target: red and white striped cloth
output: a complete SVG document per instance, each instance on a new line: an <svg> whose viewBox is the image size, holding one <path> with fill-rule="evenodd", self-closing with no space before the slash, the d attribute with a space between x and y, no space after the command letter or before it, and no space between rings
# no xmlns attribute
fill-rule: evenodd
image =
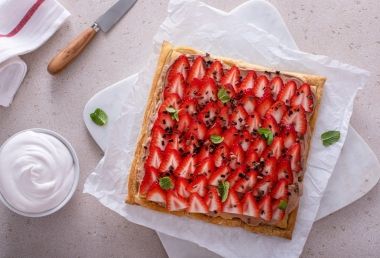
<svg viewBox="0 0 380 258"><path fill-rule="evenodd" d="M54 0L0 0L0 105L5 106L9 106L26 73L26 65L18 56L35 50L48 40L57 30L63 23L70 14L61 4Z"/></svg>

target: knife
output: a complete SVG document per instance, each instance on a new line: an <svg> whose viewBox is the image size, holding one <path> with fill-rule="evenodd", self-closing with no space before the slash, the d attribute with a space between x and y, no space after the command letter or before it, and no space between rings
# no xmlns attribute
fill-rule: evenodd
<svg viewBox="0 0 380 258"><path fill-rule="evenodd" d="M93 23L91 27L86 29L80 34L75 38L63 49L52 59L48 65L47 69L50 74L55 74L61 71L75 59L84 49L91 41L99 30L104 32L108 32L133 6L137 0L119 0L109 9Z"/></svg>

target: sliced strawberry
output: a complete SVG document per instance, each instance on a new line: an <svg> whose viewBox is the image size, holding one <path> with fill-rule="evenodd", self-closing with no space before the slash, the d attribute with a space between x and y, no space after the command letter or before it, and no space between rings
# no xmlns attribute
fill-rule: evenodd
<svg viewBox="0 0 380 258"><path fill-rule="evenodd" d="M207 127L200 121L194 121L190 126L189 131L190 135L192 135L198 139L200 140L204 140L206 136L207 132Z"/></svg>
<svg viewBox="0 0 380 258"><path fill-rule="evenodd" d="M166 148L164 152L163 159L159 167L159 171L163 173L172 173L178 166L181 160L181 157L178 151L173 149L170 149Z"/></svg>
<svg viewBox="0 0 380 258"><path fill-rule="evenodd" d="M139 188L139 194L143 196L147 193L149 189L155 181L156 183L159 176L158 170L152 167L148 167L145 169L145 173L142 181Z"/></svg>
<svg viewBox="0 0 380 258"><path fill-rule="evenodd" d="M194 80L192 79L200 79L200 81L204 77L206 72L205 65L203 58L201 56L197 56L199 57L196 57L192 65L187 79L188 83L190 83Z"/></svg>
<svg viewBox="0 0 380 258"><path fill-rule="evenodd" d="M253 95L259 98L268 97L270 96L271 92L271 90L269 86L269 81L265 75L261 75L256 78L255 83L253 89Z"/></svg>
<svg viewBox="0 0 380 258"><path fill-rule="evenodd" d="M283 130L282 131L282 136L284 140L284 144L285 148L289 148L291 146L295 143L296 143L297 139L297 134L293 126L285 126Z"/></svg>
<svg viewBox="0 0 380 258"><path fill-rule="evenodd" d="M208 207L205 202L202 198L198 193L192 193L189 198L189 205L187 209L187 212L192 213L201 213L205 214L209 212Z"/></svg>
<svg viewBox="0 0 380 258"><path fill-rule="evenodd" d="M218 191L215 187L211 187L205 198L205 202L208 207L208 209L209 211L214 213L215 214L221 212L222 208L222 204L219 196Z"/></svg>
<svg viewBox="0 0 380 258"><path fill-rule="evenodd" d="M235 170L230 173L227 179L230 185L230 189L231 187L232 189L235 184L240 178L239 174L244 175L246 171L246 170L245 166L240 166Z"/></svg>
<svg viewBox="0 0 380 258"><path fill-rule="evenodd" d="M162 161L163 156L162 152L158 147L152 146L151 146L149 150L149 152L148 157L145 164L146 167L152 167L157 169L159 168Z"/></svg>
<svg viewBox="0 0 380 258"><path fill-rule="evenodd" d="M292 97L290 102L292 107L295 107L301 105L304 109L307 112L311 112L313 111L314 103L313 94L311 90L310 85L306 83L305 83L300 86L300 87L296 92L294 96Z"/></svg>
<svg viewBox="0 0 380 258"><path fill-rule="evenodd" d="M166 197L166 201L167 209L170 211L177 211L186 209L189 205L186 199L182 197L176 192L174 190L170 190L169 192L168 190Z"/></svg>
<svg viewBox="0 0 380 258"><path fill-rule="evenodd" d="M223 85L223 87L226 91L228 95L228 97L229 95L231 99L232 98L236 97L237 93L237 89L236 91L235 88L230 84L225 84L227 85Z"/></svg>
<svg viewBox="0 0 380 258"><path fill-rule="evenodd" d="M238 140L240 145L244 151L247 151L253 140L253 138L251 134L246 130L243 130L239 135L239 136Z"/></svg>
<svg viewBox="0 0 380 258"><path fill-rule="evenodd" d="M268 195L267 195L263 197L259 204L260 216L263 220L268 221L270 221L272 218L272 212L271 197Z"/></svg>
<svg viewBox="0 0 380 258"><path fill-rule="evenodd" d="M250 95L244 95L242 99L240 101L241 104L244 108L248 115L249 115L253 114L255 109L257 105L255 97Z"/></svg>
<svg viewBox="0 0 380 258"><path fill-rule="evenodd" d="M197 114L197 101L195 99L189 98L185 98L187 99L184 99L180 106L180 110L182 111L186 111L188 114L192 115Z"/></svg>
<svg viewBox="0 0 380 258"><path fill-rule="evenodd" d="M224 182L227 178L230 172L230 170L227 166L223 165L222 166L218 168L215 172L212 173L209 179L208 184L211 185L218 186L219 184L219 182Z"/></svg>
<svg viewBox="0 0 380 258"><path fill-rule="evenodd" d="M291 101L291 99L294 95L297 89L297 85L296 85L295 81L291 80L287 82L278 95L277 100L284 102L285 104L289 106Z"/></svg>
<svg viewBox="0 0 380 258"><path fill-rule="evenodd" d="M241 106L237 106L232 112L231 116L230 117L230 124L234 126L237 130L241 130L244 129L246 123L248 118L248 115L244 108Z"/></svg>
<svg viewBox="0 0 380 258"><path fill-rule="evenodd" d="M200 161L200 162L209 157L211 157L210 152L210 146L207 144L203 144L201 147L200 151L198 155L198 161Z"/></svg>
<svg viewBox="0 0 380 258"><path fill-rule="evenodd" d="M224 164L227 159L229 154L229 150L228 146L224 143L222 143L218 145L218 146L215 150L213 154L213 156L215 167L220 167Z"/></svg>
<svg viewBox="0 0 380 258"><path fill-rule="evenodd" d="M251 168L254 168L257 164L259 161L259 156L253 148L253 147L250 146L250 147L246 153L245 154L245 164Z"/></svg>
<svg viewBox="0 0 380 258"><path fill-rule="evenodd" d="M210 78L206 77L202 80L202 82L201 87L199 93L199 97L198 101L200 105L204 105L209 102L212 101L216 101L217 99L217 87L214 80Z"/></svg>
<svg viewBox="0 0 380 258"><path fill-rule="evenodd" d="M199 141L194 135L190 135L189 134L190 138L185 140L184 148L185 152L180 154L184 155L188 155L188 154L192 155L197 154L198 151L200 147L199 145Z"/></svg>
<svg viewBox="0 0 380 258"><path fill-rule="evenodd" d="M223 72L223 67L220 61L216 60L210 65L210 66L207 71L206 75L210 78L214 79L215 81L219 83L221 79L222 78L224 73Z"/></svg>
<svg viewBox="0 0 380 258"><path fill-rule="evenodd" d="M255 171L251 171L247 173L242 175L240 179L238 180L234 186L234 189L236 192L245 193L252 190L257 180L257 172Z"/></svg>
<svg viewBox="0 0 380 258"><path fill-rule="evenodd" d="M150 187L150 188L147 193L146 198L149 201L166 204L166 196L167 198L165 191L161 189L161 187L156 183Z"/></svg>
<svg viewBox="0 0 380 258"><path fill-rule="evenodd" d="M278 180L285 179L287 180L289 184L293 183L293 174L291 169L290 160L287 158L283 158L279 160L277 164L277 174Z"/></svg>
<svg viewBox="0 0 380 258"><path fill-rule="evenodd" d="M273 99L277 99L279 93L283 87L283 82L280 76L277 76L273 77L270 83L270 88Z"/></svg>
<svg viewBox="0 0 380 258"><path fill-rule="evenodd" d="M290 162L292 171L299 172L301 169L301 147L299 143L295 143L288 149L287 154L290 158L291 164Z"/></svg>
<svg viewBox="0 0 380 258"><path fill-rule="evenodd" d="M207 192L207 187L206 189L207 183L207 177L203 175L204 176L199 176L194 179L194 181L189 184L186 190L190 192L191 193L197 193L201 196L203 197L205 196Z"/></svg>
<svg viewBox="0 0 380 258"><path fill-rule="evenodd" d="M259 216L259 209L258 205L255 200L251 192L247 192L244 196L241 202L242 203L243 213L241 214L251 217L258 218Z"/></svg>
<svg viewBox="0 0 380 258"><path fill-rule="evenodd" d="M281 120L281 119L285 113L286 113L287 109L286 105L281 101L278 101L274 103L268 111L267 110L266 116L271 115L276 121L278 124Z"/></svg>
<svg viewBox="0 0 380 258"><path fill-rule="evenodd" d="M275 221L280 221L284 218L285 214L285 210L279 208L281 201L285 201L280 199L279 200L275 200L272 205L272 209L273 213L272 220Z"/></svg>
<svg viewBox="0 0 380 258"><path fill-rule="evenodd" d="M256 110L259 115L263 118L264 117L266 113L270 108L273 104L274 102L273 100L270 96L268 97L261 98L258 102L258 105Z"/></svg>
<svg viewBox="0 0 380 258"><path fill-rule="evenodd" d="M276 199L280 199L287 198L288 196L288 183L286 179L280 179L282 180L278 180L278 181L274 187L271 192L272 197Z"/></svg>
<svg viewBox="0 0 380 258"><path fill-rule="evenodd" d="M164 150L167 144L167 138L166 140L165 130L158 126L154 126L152 130L152 136L150 145L153 146L160 148L162 150Z"/></svg>
<svg viewBox="0 0 380 258"><path fill-rule="evenodd" d="M199 79L193 79L192 81L186 89L185 92L186 98L193 99L197 99L199 96L202 83L203 82Z"/></svg>
<svg viewBox="0 0 380 258"><path fill-rule="evenodd" d="M208 138L212 137L210 136L213 135L217 135L221 136L222 134L222 128L219 123L220 122L217 122L208 130L207 137Z"/></svg>
<svg viewBox="0 0 380 258"><path fill-rule="evenodd" d="M165 112L167 107L172 107L178 110L180 106L181 102L181 99L178 94L174 93L168 93L160 107L159 112Z"/></svg>
<svg viewBox="0 0 380 258"><path fill-rule="evenodd" d="M269 180L265 179L258 182L257 183L254 187L254 188L253 192L254 196L261 197L266 195L266 194L270 192L273 186L273 182Z"/></svg>
<svg viewBox="0 0 380 258"><path fill-rule="evenodd" d="M186 81L188 73L188 72L190 65L188 60L186 56L181 54L171 66L169 70L168 76L168 80L171 80L175 75L179 73L182 74L183 77Z"/></svg>
<svg viewBox="0 0 380 258"><path fill-rule="evenodd" d="M182 177L187 179L191 178L195 171L195 168L196 162L193 156L189 155L187 156L181 160L178 166L174 171L174 174L178 176L178 177Z"/></svg>
<svg viewBox="0 0 380 258"><path fill-rule="evenodd" d="M185 198L188 198L190 194L187 190L188 185L188 181L186 179L182 178L177 178L175 184L175 192L176 192L181 196Z"/></svg>
<svg viewBox="0 0 380 258"><path fill-rule="evenodd" d="M270 178L272 180L276 181L277 179L277 169L276 171L277 160L273 157L266 159L264 165L263 169L261 172L261 174L265 176L266 178Z"/></svg>
<svg viewBox="0 0 380 258"><path fill-rule="evenodd" d="M239 198L237 194L234 190L230 189L228 196L226 200L223 204L223 206L222 211L226 213L237 214L241 214L243 213L243 209L241 204L239 200Z"/></svg>
<svg viewBox="0 0 380 258"><path fill-rule="evenodd" d="M176 94L181 98L183 98L185 90L186 84L185 80L182 74L181 73L177 73L177 74L170 78L167 83L164 89L164 98L171 94Z"/></svg>
<svg viewBox="0 0 380 258"><path fill-rule="evenodd" d="M249 115L249 116L247 120L246 129L249 131L247 132L253 133L261 127L261 123L262 123L260 115L256 111Z"/></svg>
<svg viewBox="0 0 380 258"><path fill-rule="evenodd" d="M253 71L249 71L244 79L241 84L239 88L241 91L246 92L251 92L253 90L255 82L255 80L257 76L255 72Z"/></svg>
<svg viewBox="0 0 380 258"><path fill-rule="evenodd" d="M251 145L249 149L249 153L250 152L254 151L255 152L260 156L266 147L267 144L265 140L261 137L257 137L253 143Z"/></svg>
<svg viewBox="0 0 380 258"><path fill-rule="evenodd" d="M202 110L198 115L198 119L204 123L207 127L211 127L215 122L218 116L219 110L217 104L214 102L210 102L206 104Z"/></svg>
<svg viewBox="0 0 380 258"><path fill-rule="evenodd" d="M240 83L240 71L236 66L232 66L226 73L223 77L221 81L222 86L231 85L235 91L238 91L238 86Z"/></svg>
<svg viewBox="0 0 380 258"><path fill-rule="evenodd" d="M215 166L214 164L214 160L211 158L209 157L202 160L197 167L195 171L195 175L199 176L203 175L207 177L208 178L214 170Z"/></svg>
<svg viewBox="0 0 380 258"><path fill-rule="evenodd" d="M278 125L275 119L270 115L266 115L262 123L262 127L265 128L269 129L271 130L273 135L277 135L278 134L280 130Z"/></svg>
<svg viewBox="0 0 380 258"><path fill-rule="evenodd" d="M278 136L277 136L275 137L274 138L272 144L267 147L264 151L262 155L263 158L276 157L274 158L279 159L283 152L284 148L284 142L282 137Z"/></svg>
<svg viewBox="0 0 380 258"><path fill-rule="evenodd" d="M230 110L228 105L223 105L220 109L219 118L218 120L221 126L225 128L227 128L229 124Z"/></svg>
<svg viewBox="0 0 380 258"><path fill-rule="evenodd" d="M191 116L184 110L181 110L178 115L178 126L177 128L179 132L186 132L189 130L191 123L192 125L193 120Z"/></svg>
<svg viewBox="0 0 380 258"><path fill-rule="evenodd" d="M223 136L224 138L223 143L225 143L229 148L232 147L234 143L235 143L238 138L238 132L236 128L234 127L230 127L229 129L224 132Z"/></svg>
<svg viewBox="0 0 380 258"><path fill-rule="evenodd" d="M230 168L235 169L244 163L244 151L240 145L239 143L235 144L234 145L230 150L230 165L229 163Z"/></svg>
<svg viewBox="0 0 380 258"><path fill-rule="evenodd" d="M169 113L165 112L164 113L160 113L157 118L155 122L154 126L160 126L162 129L167 130L171 130L174 126L175 122Z"/></svg>
<svg viewBox="0 0 380 258"><path fill-rule="evenodd" d="M281 123L285 126L293 126L296 132L301 133L299 134L304 135L306 133L307 129L307 125L306 114L302 106L296 106L298 107L293 107L289 109L287 113L282 117Z"/></svg>

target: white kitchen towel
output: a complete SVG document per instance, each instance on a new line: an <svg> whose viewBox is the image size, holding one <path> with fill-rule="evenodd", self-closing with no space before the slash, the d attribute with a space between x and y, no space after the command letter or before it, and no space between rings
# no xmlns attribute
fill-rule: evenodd
<svg viewBox="0 0 380 258"><path fill-rule="evenodd" d="M57 30L63 23L70 14L61 4L54 0L0 0L0 95L0 105L5 106L9 106L26 73L26 65L21 59L13 57L27 53L36 49L48 40Z"/></svg>

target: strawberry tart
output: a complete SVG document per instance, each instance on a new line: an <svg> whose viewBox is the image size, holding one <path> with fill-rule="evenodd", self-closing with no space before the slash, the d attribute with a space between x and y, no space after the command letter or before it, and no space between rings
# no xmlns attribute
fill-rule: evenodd
<svg viewBox="0 0 380 258"><path fill-rule="evenodd" d="M187 47L175 47L165 41L162 47L152 85L134 158L129 175L127 203L139 205L158 211L192 218L219 225L241 227L249 231L291 239L296 219L299 199L302 194L302 184L310 142L314 127L325 78L315 75L275 70L233 59L215 56Z"/></svg>

